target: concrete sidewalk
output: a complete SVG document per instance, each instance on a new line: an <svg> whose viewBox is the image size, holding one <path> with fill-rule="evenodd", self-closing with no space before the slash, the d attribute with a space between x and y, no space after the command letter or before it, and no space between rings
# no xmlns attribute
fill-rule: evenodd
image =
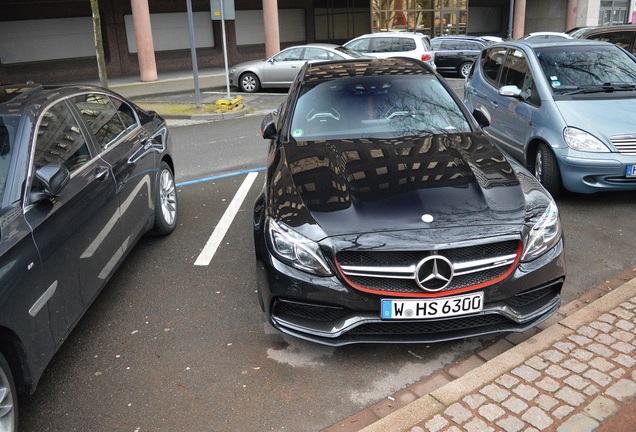
<svg viewBox="0 0 636 432"><path fill-rule="evenodd" d="M531 331L521 334L508 334L480 352L398 392L362 411L329 427L325 432L391 432L395 431L468 432L502 431L507 432L540 432L635 431L634 415L636 387L636 267L599 286L591 289L581 298L561 307L557 314ZM193 73L160 74L160 81L142 84L133 78L117 78L109 81L110 89L134 100L193 97ZM213 89L224 91L225 81L224 69L200 71L200 86L202 90ZM272 98L261 97L262 110L273 110L284 97L284 92Z"/></svg>

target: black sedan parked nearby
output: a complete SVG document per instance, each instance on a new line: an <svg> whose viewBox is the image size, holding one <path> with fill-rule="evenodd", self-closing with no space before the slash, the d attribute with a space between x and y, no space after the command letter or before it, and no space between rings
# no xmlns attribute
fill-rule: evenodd
<svg viewBox="0 0 636 432"><path fill-rule="evenodd" d="M558 310L565 273L563 238L559 214L553 199L527 170L504 154L488 139L452 89L421 61L402 58L320 63L303 66L280 110L262 120L262 135L270 140L265 185L254 206L254 231L259 299L272 326L285 333L322 344L339 345L363 342L436 342L501 332L525 331L546 319Z"/></svg>
<svg viewBox="0 0 636 432"><path fill-rule="evenodd" d="M142 235L149 232L164 235L174 231L177 219L177 198L174 180L174 166L169 150L169 132L163 119L155 113L146 112L115 94L99 87L81 86L49 87L37 85L0 86L0 361L0 432L15 431L18 423L17 391L27 394L34 391L46 365L114 272Z"/></svg>
<svg viewBox="0 0 636 432"><path fill-rule="evenodd" d="M435 54L435 63L437 71L441 73L451 73L456 74L463 78L467 77L474 61L480 53L483 48L492 42L478 37L468 36L441 36L432 39L431 44Z"/></svg>

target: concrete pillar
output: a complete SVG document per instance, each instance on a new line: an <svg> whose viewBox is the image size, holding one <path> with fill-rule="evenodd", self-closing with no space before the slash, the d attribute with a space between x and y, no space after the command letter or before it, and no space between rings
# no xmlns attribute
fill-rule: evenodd
<svg viewBox="0 0 636 432"><path fill-rule="evenodd" d="M576 27L576 13L578 4L578 0L568 0L566 16L565 30L567 31L575 27Z"/></svg>
<svg viewBox="0 0 636 432"><path fill-rule="evenodd" d="M264 25L265 41L266 57L269 58L280 51L280 41L278 15L278 7L277 0L263 0L263 15Z"/></svg>
<svg viewBox="0 0 636 432"><path fill-rule="evenodd" d="M141 81L157 81L157 74L154 49L152 35L148 0L131 0L131 4L133 19L136 42Z"/></svg>
<svg viewBox="0 0 636 432"><path fill-rule="evenodd" d="M517 39L525 35L525 18L526 4L526 0L515 0L514 14L513 35L513 39Z"/></svg>

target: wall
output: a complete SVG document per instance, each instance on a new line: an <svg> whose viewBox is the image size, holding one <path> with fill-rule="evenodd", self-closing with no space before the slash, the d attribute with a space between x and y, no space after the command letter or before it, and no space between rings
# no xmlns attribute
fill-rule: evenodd
<svg viewBox="0 0 636 432"><path fill-rule="evenodd" d="M566 31L567 0L526 0L525 34L540 31L554 31L561 32Z"/></svg>

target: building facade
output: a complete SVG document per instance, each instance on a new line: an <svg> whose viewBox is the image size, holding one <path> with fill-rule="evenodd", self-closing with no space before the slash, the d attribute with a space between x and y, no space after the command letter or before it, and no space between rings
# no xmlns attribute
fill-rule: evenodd
<svg viewBox="0 0 636 432"><path fill-rule="evenodd" d="M233 64L265 56L266 42L272 38L264 12L265 3L273 4L278 17L277 36L274 44L277 48L312 42L343 43L358 35L374 31L419 31L434 36L448 34L490 35L504 37L518 37L528 32L543 30L563 31L576 26L631 22L632 4L626 0L473 0L233 0L233 9L233 19L224 20L228 63ZM91 2L84 0L0 0L0 82L52 82L75 81L98 77ZM192 70L190 27L186 0L100 0L99 15L108 77L140 75L140 58L137 46L139 27L135 28L133 5L142 1L149 11L149 24L145 40L151 39L157 72ZM224 67L222 24L220 20L213 20L211 0L189 0L192 6L192 24L198 68Z"/></svg>

